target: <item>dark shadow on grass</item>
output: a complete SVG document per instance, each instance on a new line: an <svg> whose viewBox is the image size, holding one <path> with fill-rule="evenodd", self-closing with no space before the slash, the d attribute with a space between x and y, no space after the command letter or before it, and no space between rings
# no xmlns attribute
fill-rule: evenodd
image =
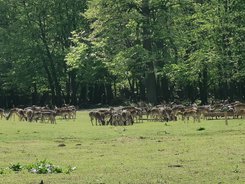
<svg viewBox="0 0 245 184"><path fill-rule="evenodd" d="M179 164L178 164L174 164L172 165L168 165L168 167L173 168L182 168L184 166Z"/></svg>
<svg viewBox="0 0 245 184"><path fill-rule="evenodd" d="M196 130L198 131L204 131L206 129L203 127L201 127Z"/></svg>

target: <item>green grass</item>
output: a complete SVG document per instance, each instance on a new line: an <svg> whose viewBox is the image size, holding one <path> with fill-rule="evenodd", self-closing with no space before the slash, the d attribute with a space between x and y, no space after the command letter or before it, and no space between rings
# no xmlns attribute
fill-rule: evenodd
<svg viewBox="0 0 245 184"><path fill-rule="evenodd" d="M67 121L62 120L58 120L56 125L47 124L0 120L0 169L8 167L12 164L19 163L25 165L34 163L38 160L42 160L46 159L54 164L63 167L74 166L78 168L70 174L49 174L41 175L28 173L25 169L19 173L9 172L0 175L0 183L6 184L9 183L38 184L42 180L47 184L57 184L104 183L137 183L142 184L147 183L184 183L188 184L205 183L228 183L226 184L243 183L245 180L245 120L230 120L228 127L223 120L204 121L194 124L191 120L187 125L182 122L171 122L167 124L159 122L147 122L126 127L96 126L92 127L89 121L88 112L79 112L78 117L76 121L71 120ZM64 143L62 147L57 146Z"/></svg>

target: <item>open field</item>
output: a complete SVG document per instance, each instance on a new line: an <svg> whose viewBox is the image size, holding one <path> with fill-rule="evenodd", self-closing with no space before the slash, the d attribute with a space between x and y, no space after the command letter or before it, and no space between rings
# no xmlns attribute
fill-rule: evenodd
<svg viewBox="0 0 245 184"><path fill-rule="evenodd" d="M87 112L79 112L77 120L58 120L56 125L13 121L0 120L0 168L6 168L12 163L30 164L40 160L46 159L57 165L64 167L71 165L78 168L70 174L50 174L44 175L32 174L25 171L18 173L11 172L4 174L0 174L0 183L4 184L10 183L37 184L43 179L44 184L57 184L104 183L137 183L141 184L148 183L189 183L221 183L245 183L245 120L230 120L228 127L223 120L204 121L194 124L191 120L187 125L180 121L176 122L171 122L167 124L159 122L147 122L126 127L96 126L91 126ZM202 131L196 131L201 127L206 129ZM62 143L67 146L61 147L57 146Z"/></svg>

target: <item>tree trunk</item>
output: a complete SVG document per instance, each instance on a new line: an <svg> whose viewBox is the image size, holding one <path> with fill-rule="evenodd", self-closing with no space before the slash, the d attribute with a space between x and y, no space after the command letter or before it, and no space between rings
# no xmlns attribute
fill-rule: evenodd
<svg viewBox="0 0 245 184"><path fill-rule="evenodd" d="M38 98L37 86L35 82L33 85L32 99L32 105L37 104L37 96Z"/></svg>
<svg viewBox="0 0 245 184"><path fill-rule="evenodd" d="M45 26L42 21L42 19L43 18L39 17L39 23L40 33L41 39L43 43L43 45L46 51L46 55L49 61L51 73L54 83L55 90L56 96L55 104L60 105L58 106L62 105L63 99L62 101L61 89L60 82L59 84L58 78L56 72L55 63L53 59L52 55L49 48L46 36L46 31Z"/></svg>
<svg viewBox="0 0 245 184"><path fill-rule="evenodd" d="M54 86L51 74L48 67L44 57L42 57L43 66L45 71L47 75L49 86L51 91L52 105L55 105L56 103L56 97L55 93Z"/></svg>
<svg viewBox="0 0 245 184"><path fill-rule="evenodd" d="M139 89L140 93L139 91L140 95L140 100L145 101L146 97L145 88L144 83L140 78L139 83Z"/></svg>
<svg viewBox="0 0 245 184"><path fill-rule="evenodd" d="M71 104L76 105L77 105L77 92L79 85L80 84L76 82L76 75L75 71L71 71L70 74L70 82L71 98Z"/></svg>
<svg viewBox="0 0 245 184"><path fill-rule="evenodd" d="M157 98L156 79L154 69L154 64L152 60L148 61L147 62L148 71L146 71L145 78L146 93L148 101L149 102L153 104L156 104L157 102ZM145 49L151 53L152 49L152 41L150 37L151 32L150 21L150 13L149 0L143 0L142 5L142 15L144 16L143 27L143 45L144 49Z"/></svg>
<svg viewBox="0 0 245 184"><path fill-rule="evenodd" d="M199 84L200 92L200 97L202 105L204 105L208 103L208 71L207 66L208 65L204 64L202 72L200 75L201 80Z"/></svg>
<svg viewBox="0 0 245 184"><path fill-rule="evenodd" d="M107 103L110 104L111 104L112 101L114 97L113 96L112 84L110 83L111 84L106 84L107 98Z"/></svg>
<svg viewBox="0 0 245 184"><path fill-rule="evenodd" d="M166 77L162 77L160 82L161 84L161 91L162 95L161 93L163 99L165 102L169 102L170 98L169 86L169 82L167 78Z"/></svg>

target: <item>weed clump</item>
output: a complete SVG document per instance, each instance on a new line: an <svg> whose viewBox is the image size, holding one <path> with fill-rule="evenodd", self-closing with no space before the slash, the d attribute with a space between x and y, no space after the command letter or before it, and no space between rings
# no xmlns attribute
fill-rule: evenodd
<svg viewBox="0 0 245 184"><path fill-rule="evenodd" d="M66 169L62 168L58 166L56 166L50 162L45 159L46 160L39 161L33 164L31 164L26 167L30 173L41 174L50 174L54 173L55 174L60 173L64 173L69 174L76 169L76 167L72 167L70 166Z"/></svg>
<svg viewBox="0 0 245 184"><path fill-rule="evenodd" d="M5 174L4 169L0 168L0 175Z"/></svg>
<svg viewBox="0 0 245 184"><path fill-rule="evenodd" d="M9 167L10 170L17 172L21 171L23 168L23 166L19 163L15 164L11 164Z"/></svg>
<svg viewBox="0 0 245 184"><path fill-rule="evenodd" d="M47 161L48 160L41 160L43 161L39 161L33 164L31 164L27 166L26 167L28 171L28 172L38 174L44 174L57 173L61 173L63 172L62 168L61 168L58 166L53 165L52 163Z"/></svg>
<svg viewBox="0 0 245 184"><path fill-rule="evenodd" d="M76 170L76 167L67 166L69 167L67 168L62 168L53 164L45 159L45 160L38 161L35 163L34 163L24 166L19 163L15 164L11 164L9 167L9 168L4 169L0 169L0 174L4 174L6 169L9 169L16 172L16 173L22 171L23 169L27 169L28 171L28 172L36 174L55 174L62 173L69 174L73 171Z"/></svg>

